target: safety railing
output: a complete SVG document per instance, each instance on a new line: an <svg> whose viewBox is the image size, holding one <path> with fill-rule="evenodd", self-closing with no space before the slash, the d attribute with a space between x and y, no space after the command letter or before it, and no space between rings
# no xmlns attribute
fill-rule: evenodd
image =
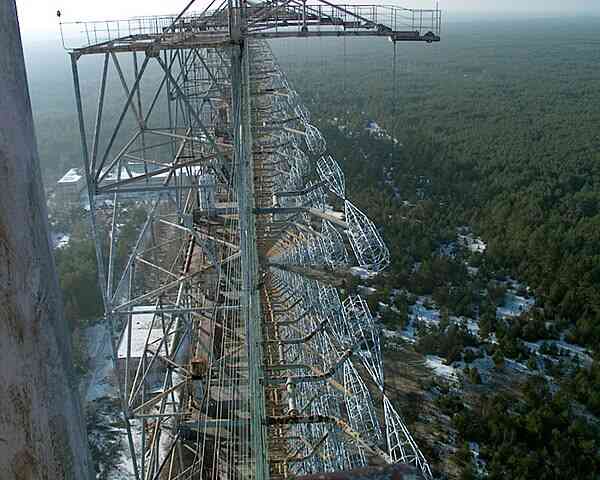
<svg viewBox="0 0 600 480"><path fill-rule="evenodd" d="M268 37L271 32L282 34L316 26L319 30L360 31L372 31L380 33L407 32L416 32L422 36L430 32L439 36L441 28L441 11L437 9L409 9L395 6L377 5L331 5L317 1L307 2L305 12L300 2L287 3L283 8L276 1L247 7L248 33L260 33ZM183 32L215 32L224 33L228 32L229 16L227 8L219 8L215 10L188 14L182 17L175 15L149 16L112 20L76 22L60 22L63 45L66 49L81 49L109 42L145 37L151 39L170 31Z"/></svg>

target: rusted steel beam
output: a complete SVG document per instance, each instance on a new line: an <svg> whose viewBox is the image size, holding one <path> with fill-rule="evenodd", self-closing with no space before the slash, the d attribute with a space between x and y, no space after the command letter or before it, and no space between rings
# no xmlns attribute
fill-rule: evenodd
<svg viewBox="0 0 600 480"><path fill-rule="evenodd" d="M342 471L294 477L294 480L424 480L424 478L416 468L405 464L396 464L392 465L371 467L347 471Z"/></svg>

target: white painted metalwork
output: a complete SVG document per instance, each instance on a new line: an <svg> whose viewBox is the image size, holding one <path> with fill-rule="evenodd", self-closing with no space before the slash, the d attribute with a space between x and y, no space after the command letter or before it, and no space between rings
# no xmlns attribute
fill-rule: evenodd
<svg viewBox="0 0 600 480"><path fill-rule="evenodd" d="M331 155L323 155L317 162L316 169L317 167L317 172L322 181L326 182L330 190L336 195L341 198L345 198L345 177L343 172L338 163L333 158Z"/></svg>
<svg viewBox="0 0 600 480"><path fill-rule="evenodd" d="M377 229L377 228L369 218L349 201L345 201L345 218L348 225L347 234L350 240L350 244L360 266L370 271L377 273L389 265L390 259L390 254Z"/></svg>

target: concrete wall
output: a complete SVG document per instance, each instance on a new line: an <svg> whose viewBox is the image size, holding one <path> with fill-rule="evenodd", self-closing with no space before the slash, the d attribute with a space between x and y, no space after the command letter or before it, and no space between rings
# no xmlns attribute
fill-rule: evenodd
<svg viewBox="0 0 600 480"><path fill-rule="evenodd" d="M75 183L63 184L57 183L55 190L56 196L55 198L57 205L61 208L69 209L75 207L80 206L80 201L82 188L79 184Z"/></svg>
<svg viewBox="0 0 600 480"><path fill-rule="evenodd" d="M14 0L0 0L0 478L24 480L35 479L88 479L91 471L85 429L71 369L70 333L64 319L55 269L49 245L47 216L20 37Z"/></svg>
<svg viewBox="0 0 600 480"><path fill-rule="evenodd" d="M147 392L155 392L162 389L167 371L166 364L162 361L157 359L152 366L146 375L145 390L146 394L145 401L150 398ZM139 366L141 362L141 358L130 358L129 365L129 386L133 384ZM117 361L117 368L118 378L122 385L124 384L125 378L125 358L119 358ZM139 393L133 400L132 408L136 408L142 404L142 399L141 388ZM146 369L148 365L146 362Z"/></svg>

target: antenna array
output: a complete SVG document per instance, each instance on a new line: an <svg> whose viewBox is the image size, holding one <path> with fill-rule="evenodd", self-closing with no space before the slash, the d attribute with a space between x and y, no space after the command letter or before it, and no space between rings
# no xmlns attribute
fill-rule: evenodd
<svg viewBox="0 0 600 480"><path fill-rule="evenodd" d="M105 312L113 334L113 360L118 376L122 407L136 479L253 478L285 477L355 469L379 463L409 463L429 479L432 471L387 395L378 327L361 296L342 297L338 286L354 265L373 276L389 265L390 255L376 226L347 197L344 174L306 108L272 54L267 38L322 36L386 36L395 41L439 41L440 11L418 11L377 6L341 6L324 2L288 2L225 3L197 14L188 13L191 3L179 16L136 19L131 21L61 24L63 32L76 30L85 38L71 56L89 199ZM88 123L79 81L79 61L90 54L103 56L95 120ZM142 204L147 214L129 257L122 256L122 225L129 209ZM109 75L115 75L123 96L118 113L106 119L105 108L117 92L107 86ZM410 29L398 28L406 20Z"/></svg>

